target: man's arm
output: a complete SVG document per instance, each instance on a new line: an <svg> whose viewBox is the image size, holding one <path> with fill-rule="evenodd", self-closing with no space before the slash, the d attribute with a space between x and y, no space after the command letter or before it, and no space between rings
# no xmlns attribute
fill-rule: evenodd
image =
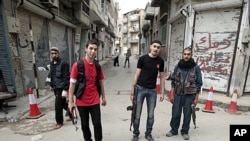
<svg viewBox="0 0 250 141"><path fill-rule="evenodd" d="M75 107L74 96L73 98L75 89L75 83L74 82L70 82L69 87L69 96L68 107L70 110L70 112L72 108Z"/></svg>
<svg viewBox="0 0 250 141"><path fill-rule="evenodd" d="M131 90L131 97L130 97L133 102L134 94L134 89L137 83L137 81L141 72L141 69L137 68L133 79Z"/></svg>
<svg viewBox="0 0 250 141"><path fill-rule="evenodd" d="M101 87L101 92L102 102L102 106L106 106L107 103L106 100L104 88L103 80L99 80Z"/></svg>
<svg viewBox="0 0 250 141"><path fill-rule="evenodd" d="M164 72L160 72L160 89L161 87L160 96L160 101L163 101L164 99L165 85L165 73Z"/></svg>
<svg viewBox="0 0 250 141"><path fill-rule="evenodd" d="M197 105L198 101L199 94L202 86L203 85L201 71L199 66L197 64L195 68L196 70L195 69L196 75L196 82L197 90L195 98L193 102L195 106Z"/></svg>

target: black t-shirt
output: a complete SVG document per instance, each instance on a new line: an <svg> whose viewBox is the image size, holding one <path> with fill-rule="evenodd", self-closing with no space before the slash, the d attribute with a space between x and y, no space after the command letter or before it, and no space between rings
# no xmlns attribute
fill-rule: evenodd
<svg viewBox="0 0 250 141"><path fill-rule="evenodd" d="M141 72L138 79L137 84L143 87L147 88L152 89L156 88L156 81L158 73L159 72L163 72L164 70L164 61L161 57L157 56L158 57L154 58L151 57L147 54L140 57L137 64L137 68L141 69Z"/></svg>

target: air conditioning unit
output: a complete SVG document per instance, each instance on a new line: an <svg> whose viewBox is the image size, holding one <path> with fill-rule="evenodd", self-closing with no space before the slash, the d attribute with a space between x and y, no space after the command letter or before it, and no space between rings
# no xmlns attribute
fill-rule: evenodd
<svg viewBox="0 0 250 141"><path fill-rule="evenodd" d="M41 3L44 4L48 5L50 7L54 7L58 8L59 6L59 0L41 0Z"/></svg>

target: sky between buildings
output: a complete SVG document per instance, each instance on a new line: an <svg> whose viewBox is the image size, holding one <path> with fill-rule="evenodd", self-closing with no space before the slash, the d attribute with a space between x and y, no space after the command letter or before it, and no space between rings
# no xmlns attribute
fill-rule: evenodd
<svg viewBox="0 0 250 141"><path fill-rule="evenodd" d="M138 8L143 9L145 9L147 3L152 1L150 0L116 0L114 1L119 2L120 11L119 12L119 16L120 16L125 13L130 12L128 11L134 10Z"/></svg>

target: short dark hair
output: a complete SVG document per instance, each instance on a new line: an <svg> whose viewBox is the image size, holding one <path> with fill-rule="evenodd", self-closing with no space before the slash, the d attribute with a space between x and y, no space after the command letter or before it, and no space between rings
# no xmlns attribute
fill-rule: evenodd
<svg viewBox="0 0 250 141"><path fill-rule="evenodd" d="M155 43L157 43L161 45L162 47L162 45L161 41L157 40L153 40L151 43L151 45Z"/></svg>
<svg viewBox="0 0 250 141"><path fill-rule="evenodd" d="M95 39L92 39L88 41L86 45L86 49L89 45L89 44L93 44L97 45L97 48L99 46L99 42Z"/></svg>
<svg viewBox="0 0 250 141"><path fill-rule="evenodd" d="M183 54L185 50L190 51L192 55L192 48L189 46L185 48L184 47Z"/></svg>

